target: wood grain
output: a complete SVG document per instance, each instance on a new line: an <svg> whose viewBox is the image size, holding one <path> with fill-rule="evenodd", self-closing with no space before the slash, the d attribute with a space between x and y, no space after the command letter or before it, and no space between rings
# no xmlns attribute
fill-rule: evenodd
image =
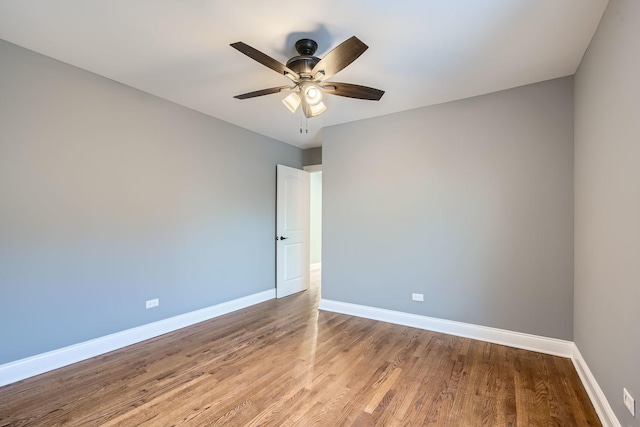
<svg viewBox="0 0 640 427"><path fill-rule="evenodd" d="M0 426L218 426L327 426L332 425L381 426L597 426L601 425L570 360L473 340L317 310L319 291L316 285L308 291L279 300L273 300L92 359L0 388Z"/></svg>

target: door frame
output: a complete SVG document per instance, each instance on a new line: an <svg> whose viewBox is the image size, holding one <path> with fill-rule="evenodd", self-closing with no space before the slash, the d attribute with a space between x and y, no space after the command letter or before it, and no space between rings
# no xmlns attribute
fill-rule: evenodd
<svg viewBox="0 0 640 427"><path fill-rule="evenodd" d="M322 164L314 164L316 165L312 165L304 166L303 169L304 170L310 173L317 172L322 172ZM313 264L309 267L313 266L312 270L315 268L321 268L321 261L318 265ZM312 242L310 237L310 246ZM310 228L310 236L312 231ZM322 236L320 236L320 240L322 240ZM311 194L310 192L310 196L311 198ZM320 197L322 198L322 194ZM310 210L310 214L311 216L311 212ZM322 259L322 254L321 257Z"/></svg>
<svg viewBox="0 0 640 427"><path fill-rule="evenodd" d="M318 164L314 165L304 166L303 169L304 170L311 173L312 172L317 172L322 171L322 164Z"/></svg>

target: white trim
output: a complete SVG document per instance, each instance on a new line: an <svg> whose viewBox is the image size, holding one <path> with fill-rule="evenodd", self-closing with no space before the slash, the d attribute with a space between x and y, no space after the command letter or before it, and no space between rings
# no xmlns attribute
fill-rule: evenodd
<svg viewBox="0 0 640 427"><path fill-rule="evenodd" d="M275 298L275 288L262 292L250 295L202 309L165 319L94 339L1 365L0 366L0 386L9 384L65 366L152 338L204 321L226 314Z"/></svg>
<svg viewBox="0 0 640 427"><path fill-rule="evenodd" d="M316 270L321 269L322 262L319 262L317 263L310 264L310 270Z"/></svg>
<svg viewBox="0 0 640 427"><path fill-rule="evenodd" d="M621 425L603 392L589 368L586 362L582 356L577 346L573 343L573 351L572 360L578 374L604 427L621 427Z"/></svg>
<svg viewBox="0 0 640 427"><path fill-rule="evenodd" d="M494 343L569 358L573 356L573 342L557 339L471 324L408 313L342 302L320 299L319 309L329 311L377 320L407 326Z"/></svg>
<svg viewBox="0 0 640 427"><path fill-rule="evenodd" d="M303 169L304 170L310 173L323 171L322 170L322 164L315 164L317 165L312 165L304 166Z"/></svg>

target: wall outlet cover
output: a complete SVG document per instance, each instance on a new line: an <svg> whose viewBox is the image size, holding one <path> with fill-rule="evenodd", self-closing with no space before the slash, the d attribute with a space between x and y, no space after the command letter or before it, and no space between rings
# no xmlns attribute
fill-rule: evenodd
<svg viewBox="0 0 640 427"><path fill-rule="evenodd" d="M412 300L415 301L424 301L424 295L421 293L412 293Z"/></svg>
<svg viewBox="0 0 640 427"><path fill-rule="evenodd" d="M633 416L635 417L635 400L631 394L630 394L626 388L623 388L623 400L624 404Z"/></svg>
<svg viewBox="0 0 640 427"><path fill-rule="evenodd" d="M159 306L159 299L153 299L151 300L147 300L146 303L146 307L147 309Z"/></svg>

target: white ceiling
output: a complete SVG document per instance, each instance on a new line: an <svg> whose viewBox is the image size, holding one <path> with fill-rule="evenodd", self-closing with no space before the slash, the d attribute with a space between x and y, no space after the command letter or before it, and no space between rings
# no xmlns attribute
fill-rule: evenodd
<svg viewBox="0 0 640 427"><path fill-rule="evenodd" d="M321 145L323 127L473 96L574 74L609 0L359 0L355 1L321 0L310 1L238 0L1 0L0 5L0 38L242 127L303 148ZM288 79L265 67L230 47L230 43L242 41L284 63L295 54L294 41L307 37L317 40L320 57L354 34L370 47L367 52L331 80L375 87L387 91L379 103L326 95L327 112L308 121L309 133L300 134L301 112L292 115L280 101L286 95L278 94L245 100L232 99L234 95L289 83Z"/></svg>

